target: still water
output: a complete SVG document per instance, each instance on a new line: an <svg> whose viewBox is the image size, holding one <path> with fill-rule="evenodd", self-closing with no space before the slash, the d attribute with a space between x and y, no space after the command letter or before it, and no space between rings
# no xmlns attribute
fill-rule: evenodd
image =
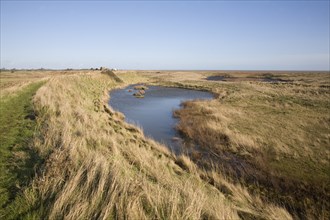
<svg viewBox="0 0 330 220"><path fill-rule="evenodd" d="M115 110L121 112L125 115L125 120L129 123L137 125L143 129L145 135L153 139L166 145L175 152L179 152L180 151L178 143L172 138L179 136L174 127L179 120L173 117L173 110L180 108L180 103L184 101L196 99L212 99L213 95L208 92L184 89L163 87L159 86L149 86L145 93L144 98L137 98L133 96L134 91L134 84L123 89L119 89L111 91L109 105Z"/></svg>

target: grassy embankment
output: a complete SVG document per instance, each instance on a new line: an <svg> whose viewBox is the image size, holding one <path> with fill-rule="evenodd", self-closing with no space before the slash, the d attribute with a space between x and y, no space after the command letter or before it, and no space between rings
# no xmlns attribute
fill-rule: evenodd
<svg viewBox="0 0 330 220"><path fill-rule="evenodd" d="M226 74L238 77L232 82L207 82L200 76L188 81L178 82L175 78L175 74L165 77L161 74L154 79L162 84L166 84L207 90L215 92L217 99L210 101L185 102L182 109L174 113L181 119L177 127L180 132L194 143L200 146L203 150L193 150L189 157L202 167L207 168L216 166L234 181L242 183L249 189L250 193L259 195L263 198L282 204L293 214L300 218L319 219L329 219L330 179L329 173L330 167L329 163L330 153L329 149L330 119L330 94L329 90L330 84L329 75L325 73L280 74L279 78L291 80L291 83L279 83L275 84L247 81L250 77L253 80L263 77L263 74L242 73L236 74ZM244 77L244 82L238 79ZM267 75L276 76L276 73Z"/></svg>
<svg viewBox="0 0 330 220"><path fill-rule="evenodd" d="M236 219L240 216L247 216L260 217L271 219L291 219L290 215L283 209L263 201L258 196L253 196L239 184L232 184L217 173L218 181L216 187L203 180L202 173L189 158L182 156L177 157L173 155L163 146L145 137L139 129L125 123L121 114L112 111L107 107L108 90L126 84L140 82L148 82L149 79L133 73L124 73L119 76L126 83L121 83L97 72L85 73L75 75L54 77L38 90L34 98L34 107L38 116L37 121L39 134L34 137L33 148L44 161L41 172L33 181L31 185L23 189L20 203L7 218L66 218L70 219L111 218L130 218L134 219L149 218L184 219L214 218L219 219ZM231 193L222 193L224 188Z"/></svg>

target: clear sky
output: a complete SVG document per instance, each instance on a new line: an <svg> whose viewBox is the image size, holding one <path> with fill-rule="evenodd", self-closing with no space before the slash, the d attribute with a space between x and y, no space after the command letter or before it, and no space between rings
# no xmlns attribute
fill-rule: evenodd
<svg viewBox="0 0 330 220"><path fill-rule="evenodd" d="M1 1L1 68L87 68L104 66L125 69L190 69L261 70L330 70L329 43L329 1L165 1L10 1Z"/></svg>

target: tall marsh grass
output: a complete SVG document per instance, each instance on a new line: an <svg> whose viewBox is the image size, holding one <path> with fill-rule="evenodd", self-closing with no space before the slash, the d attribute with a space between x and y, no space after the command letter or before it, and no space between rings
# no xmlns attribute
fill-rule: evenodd
<svg viewBox="0 0 330 220"><path fill-rule="evenodd" d="M118 75L125 83L116 82L108 76L97 72L90 73L84 72L74 74L51 77L45 85L39 89L34 98L34 105L36 110L38 131L35 136L33 147L44 160L44 165L40 166L36 177L31 185L23 191L19 205L13 208L10 218L59 219L234 219L245 218L288 219L292 218L286 210L262 200L257 196L252 195L241 185L232 183L217 171L199 169L187 156L175 156L165 147L151 139L145 138L140 129L124 122L121 114L114 112L107 106L108 90L132 83L154 81L148 77L133 73L123 73ZM218 184L226 187L231 193L225 193ZM210 181L210 176L217 180L215 184Z"/></svg>

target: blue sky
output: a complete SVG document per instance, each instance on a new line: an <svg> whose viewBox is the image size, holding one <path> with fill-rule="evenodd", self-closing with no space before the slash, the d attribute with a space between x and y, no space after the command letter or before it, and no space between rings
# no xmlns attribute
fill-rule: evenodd
<svg viewBox="0 0 330 220"><path fill-rule="evenodd" d="M1 1L1 67L10 68L85 68L104 66L125 69L190 69L261 70L329 70L329 1L190 1L75 1Z"/></svg>

